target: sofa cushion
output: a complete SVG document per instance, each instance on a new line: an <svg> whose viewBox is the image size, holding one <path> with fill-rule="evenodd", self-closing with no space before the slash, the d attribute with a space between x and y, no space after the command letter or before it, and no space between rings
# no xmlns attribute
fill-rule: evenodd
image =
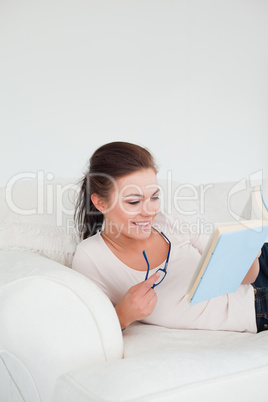
<svg viewBox="0 0 268 402"><path fill-rule="evenodd" d="M260 186L256 186L251 192L246 203L242 212L243 218L249 220L261 220L263 219L268 220L268 212L266 208L268 204L268 186L265 181L265 183L261 187L261 192L260 190Z"/></svg>
<svg viewBox="0 0 268 402"><path fill-rule="evenodd" d="M78 240L74 227L73 216L74 210L75 196L79 188L77 179L64 179L50 180L42 176L34 179L14 182L7 186L6 193L2 188L0 203L0 249L7 250L26 250L36 252L55 261L70 267Z"/></svg>
<svg viewBox="0 0 268 402"><path fill-rule="evenodd" d="M54 398L54 402L64 402L115 401L189 401L204 400L208 402L231 401L236 402L239 393L239 399L246 401L259 400L266 400L266 388L257 386L265 383L268 375L268 331L257 334L211 331L176 330L136 323L127 328L124 332L124 359L103 364L99 363L93 366L88 366L76 371L69 372L58 380Z"/></svg>

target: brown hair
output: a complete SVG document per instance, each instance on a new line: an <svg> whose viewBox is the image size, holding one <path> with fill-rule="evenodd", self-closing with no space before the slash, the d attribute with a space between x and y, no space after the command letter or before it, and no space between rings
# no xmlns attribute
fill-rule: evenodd
<svg viewBox="0 0 268 402"><path fill-rule="evenodd" d="M104 145L97 149L90 158L88 170L81 181L81 187L76 204L74 217L80 238L84 239L97 233L102 227L104 217L102 213L96 209L91 200L91 195L95 193L107 201L114 184L114 180L143 169L148 168L152 168L157 174L157 167L153 157L148 150L138 145L126 142L112 142Z"/></svg>

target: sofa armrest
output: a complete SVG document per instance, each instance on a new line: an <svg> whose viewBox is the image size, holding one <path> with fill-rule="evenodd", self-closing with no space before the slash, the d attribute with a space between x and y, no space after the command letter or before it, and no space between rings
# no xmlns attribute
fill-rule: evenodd
<svg viewBox="0 0 268 402"><path fill-rule="evenodd" d="M109 299L98 287L87 278L72 270L37 254L25 251L0 251L0 344L2 351L10 356L14 356L31 376L39 392L42 402L51 400L56 380L61 375L71 370L79 368L85 364L123 358L123 345L121 328L115 311Z"/></svg>

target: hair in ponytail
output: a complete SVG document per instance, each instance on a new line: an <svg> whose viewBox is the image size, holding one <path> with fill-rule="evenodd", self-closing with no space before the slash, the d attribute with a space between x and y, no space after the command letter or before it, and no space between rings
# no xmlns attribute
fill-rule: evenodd
<svg viewBox="0 0 268 402"><path fill-rule="evenodd" d="M102 213L96 209L91 200L91 195L95 193L105 200L109 200L109 195L114 187L116 179L146 168L153 168L157 173L157 167L153 157L148 150L138 145L126 142L112 142L99 147L90 158L88 170L81 181L81 186L75 208L75 213L74 217L80 238L84 239L97 233L102 228L104 217Z"/></svg>

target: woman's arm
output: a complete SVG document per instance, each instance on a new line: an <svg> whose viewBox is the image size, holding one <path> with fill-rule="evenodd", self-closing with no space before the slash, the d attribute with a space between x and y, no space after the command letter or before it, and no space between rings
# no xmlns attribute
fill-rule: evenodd
<svg viewBox="0 0 268 402"><path fill-rule="evenodd" d="M159 273L155 273L146 280L131 287L124 295L115 307L116 312L122 329L135 321L138 321L148 316L153 312L157 299L156 292L152 289L152 285L159 279ZM87 253L81 245L78 245L73 261L72 268L83 275L87 276L92 281L103 291L112 302L112 297L111 292L107 283L104 283L98 268L95 263L91 258L90 253Z"/></svg>
<svg viewBox="0 0 268 402"><path fill-rule="evenodd" d="M260 266L259 265L259 257L261 254L261 250L258 255L254 261L245 277L242 282L242 284L249 284L253 283L256 279L259 273Z"/></svg>

